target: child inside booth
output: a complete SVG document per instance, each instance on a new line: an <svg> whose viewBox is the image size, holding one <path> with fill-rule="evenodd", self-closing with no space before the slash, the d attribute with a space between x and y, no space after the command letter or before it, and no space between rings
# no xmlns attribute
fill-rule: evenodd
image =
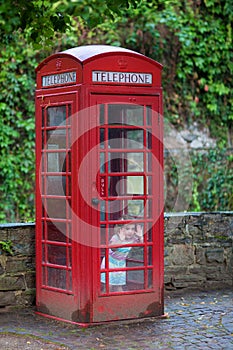
<svg viewBox="0 0 233 350"><path fill-rule="evenodd" d="M109 269L118 268L122 268L126 267L126 260L132 248L131 246L123 247L127 244L142 243L143 241L143 232L141 224L129 223L124 223L115 225L114 230L114 234L108 244L114 246L119 245L119 247L109 248ZM126 284L126 271L117 271L109 273L109 284L110 292L121 292ZM101 273L101 282L106 285L105 273ZM105 257L104 257L101 264L101 268L104 269L106 265Z"/></svg>

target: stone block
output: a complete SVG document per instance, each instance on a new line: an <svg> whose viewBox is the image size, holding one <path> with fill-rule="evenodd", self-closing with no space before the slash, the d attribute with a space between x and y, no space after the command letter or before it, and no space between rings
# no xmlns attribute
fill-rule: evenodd
<svg viewBox="0 0 233 350"><path fill-rule="evenodd" d="M173 264L176 265L183 266L187 266L192 264L195 262L194 253L194 247L190 245L183 244L181 245L174 246L173 254L172 259Z"/></svg>
<svg viewBox="0 0 233 350"><path fill-rule="evenodd" d="M18 256L9 257L7 261L6 268L6 272L9 273L21 272L25 272L28 270L35 270L35 265L32 260L32 257L28 256L29 257L22 256L24 257L20 256L16 255Z"/></svg>
<svg viewBox="0 0 233 350"><path fill-rule="evenodd" d="M206 263L206 249L202 247L198 246L197 248L196 246L196 263L201 265L205 265Z"/></svg>
<svg viewBox="0 0 233 350"><path fill-rule="evenodd" d="M4 292L0 292L0 307L4 307L10 305L14 305L16 302L16 300L14 292L10 291L6 291Z"/></svg>
<svg viewBox="0 0 233 350"><path fill-rule="evenodd" d="M222 248L208 248L206 251L206 259L208 263L212 263L216 262L219 263L223 263L224 259L224 249Z"/></svg>
<svg viewBox="0 0 233 350"><path fill-rule="evenodd" d="M23 274L16 274L18 275L8 276L0 276L0 291L7 291L22 290L26 289L25 280L25 278Z"/></svg>
<svg viewBox="0 0 233 350"><path fill-rule="evenodd" d="M31 289L34 288L35 288L36 284L36 275L34 271L28 271L25 276L26 284L27 288Z"/></svg>

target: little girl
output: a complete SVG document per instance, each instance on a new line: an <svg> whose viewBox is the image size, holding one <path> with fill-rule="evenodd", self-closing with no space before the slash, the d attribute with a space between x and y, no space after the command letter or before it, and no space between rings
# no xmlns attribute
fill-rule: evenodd
<svg viewBox="0 0 233 350"><path fill-rule="evenodd" d="M143 242L143 234L141 225L137 225L131 223L127 224L122 225L118 224L114 227L114 234L109 243L111 245L120 245L122 246L127 244L131 244ZM126 259L132 247L119 247L115 248L109 248L109 269L114 268L122 268L126 267ZM126 286L126 271L116 271L109 273L109 279L110 291L122 291L125 284ZM101 273L101 282L106 284L105 277L105 273ZM104 257L101 264L101 268L105 268L105 259Z"/></svg>

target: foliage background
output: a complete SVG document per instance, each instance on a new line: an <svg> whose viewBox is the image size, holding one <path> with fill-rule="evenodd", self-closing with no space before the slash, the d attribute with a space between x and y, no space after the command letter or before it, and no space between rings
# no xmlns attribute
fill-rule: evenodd
<svg viewBox="0 0 233 350"><path fill-rule="evenodd" d="M55 52L64 50L71 47L90 44L106 44L126 47L144 54L164 64L163 78L165 117L176 129L189 128L196 122L200 129L208 127L209 135L217 140L217 149L190 153L193 167L193 196L188 210L198 211L231 210L233 206L232 189L232 165L233 161L232 150L233 135L232 124L233 119L232 80L233 63L232 44L232 22L233 6L231 0L153 0L149 2L145 0L128 1L124 0L84 0L80 1L54 0L20 1L0 0L0 31L1 35L0 74L1 93L0 98L0 221L34 221L34 114L35 68L42 59ZM176 165L168 157L165 162L167 177L168 193L165 210L172 210L178 182Z"/></svg>

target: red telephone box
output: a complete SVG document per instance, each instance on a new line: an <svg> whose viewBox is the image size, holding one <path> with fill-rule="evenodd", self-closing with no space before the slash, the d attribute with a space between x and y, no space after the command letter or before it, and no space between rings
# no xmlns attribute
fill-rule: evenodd
<svg viewBox="0 0 233 350"><path fill-rule="evenodd" d="M163 138L161 72L162 66L157 62L133 51L117 47L96 45L70 49L53 55L44 60L37 69L36 112L36 253L37 281L37 313L53 318L84 325L113 320L130 319L162 315L163 310Z"/></svg>

